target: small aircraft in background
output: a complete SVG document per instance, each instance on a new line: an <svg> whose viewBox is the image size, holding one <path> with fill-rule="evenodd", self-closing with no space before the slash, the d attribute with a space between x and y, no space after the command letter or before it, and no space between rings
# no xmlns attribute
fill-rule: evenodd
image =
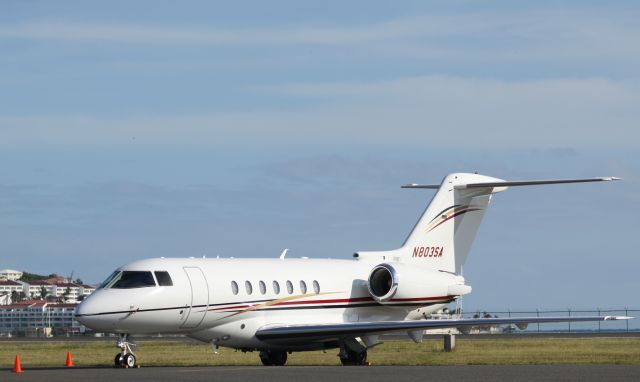
<svg viewBox="0 0 640 382"><path fill-rule="evenodd" d="M79 305L75 314L78 321L95 331L119 333L119 351L114 360L116 366L134 367L137 362L129 340L130 334L182 334L211 344L215 351L220 346L259 352L263 365L284 365L290 352L339 348L338 356L344 365L361 365L367 362L367 349L381 343L380 333L405 332L416 342L421 342L424 330L434 328L457 328L463 331L473 326L507 324L524 327L529 323L598 321L629 319L621 316L425 319L426 315L440 310L447 304L472 291L460 274L479 226L493 194L518 186L609 181L619 179L613 177L556 180L508 181L476 174L454 173L445 177L440 185L409 184L403 188L436 189L436 194L400 248L388 251L355 252L352 259L288 259L284 254L278 259L236 259L153 258L124 265L111 274L99 288Z"/></svg>

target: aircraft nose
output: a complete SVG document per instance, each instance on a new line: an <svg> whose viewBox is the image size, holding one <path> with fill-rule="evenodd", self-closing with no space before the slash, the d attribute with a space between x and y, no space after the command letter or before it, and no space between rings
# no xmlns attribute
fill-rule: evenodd
<svg viewBox="0 0 640 382"><path fill-rule="evenodd" d="M76 308L75 312L75 316L76 320L87 327L92 328L92 324L95 320L96 314L99 313L97 309L97 305L95 302L95 298L91 298L94 296L90 296L79 304Z"/></svg>
<svg viewBox="0 0 640 382"><path fill-rule="evenodd" d="M86 326L85 320L89 311L88 304L88 300L84 300L77 306L74 314L77 321Z"/></svg>

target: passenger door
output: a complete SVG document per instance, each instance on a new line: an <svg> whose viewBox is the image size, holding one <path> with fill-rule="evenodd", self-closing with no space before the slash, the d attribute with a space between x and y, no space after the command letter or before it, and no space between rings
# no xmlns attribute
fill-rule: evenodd
<svg viewBox="0 0 640 382"><path fill-rule="evenodd" d="M191 293L191 299L189 309L187 313L187 317L181 327L185 329L194 328L198 327L206 315L208 307L209 295L208 283L204 274L200 268L196 267L183 267L189 280Z"/></svg>

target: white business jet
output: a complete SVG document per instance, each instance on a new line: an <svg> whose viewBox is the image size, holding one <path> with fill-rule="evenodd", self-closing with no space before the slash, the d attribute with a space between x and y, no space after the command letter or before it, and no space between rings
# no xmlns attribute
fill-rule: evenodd
<svg viewBox="0 0 640 382"><path fill-rule="evenodd" d="M176 333L210 343L215 351L220 346L249 351L257 350L264 365L284 365L290 352L337 348L344 365L361 365L366 363L368 349L380 343L379 334L402 331L419 343L426 328L456 328L465 331L474 326L512 324L524 327L529 323L619 320L629 318L614 316L454 319L426 319L428 315L472 291L460 273L492 195L513 186L609 181L619 179L613 177L582 179L523 181L508 181L476 174L456 173L446 176L440 185L409 184L404 188L438 189L430 203L402 246L396 250L355 253L352 260L322 259L289 259L284 252L279 259L233 259L155 258L130 263L114 271L97 290L78 306L75 317L84 325L97 331L118 333L120 350L115 359L116 366L135 367L137 362L128 337L132 334Z"/></svg>

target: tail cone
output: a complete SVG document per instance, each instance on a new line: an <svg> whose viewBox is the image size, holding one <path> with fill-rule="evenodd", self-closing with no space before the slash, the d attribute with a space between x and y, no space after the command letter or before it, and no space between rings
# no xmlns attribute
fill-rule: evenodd
<svg viewBox="0 0 640 382"><path fill-rule="evenodd" d="M15 356L13 371L15 373L22 373L23 371L21 367L20 359L18 355Z"/></svg>
<svg viewBox="0 0 640 382"><path fill-rule="evenodd" d="M73 367L74 365L72 361L71 355L70 352L67 352L66 361L65 366L68 367Z"/></svg>

